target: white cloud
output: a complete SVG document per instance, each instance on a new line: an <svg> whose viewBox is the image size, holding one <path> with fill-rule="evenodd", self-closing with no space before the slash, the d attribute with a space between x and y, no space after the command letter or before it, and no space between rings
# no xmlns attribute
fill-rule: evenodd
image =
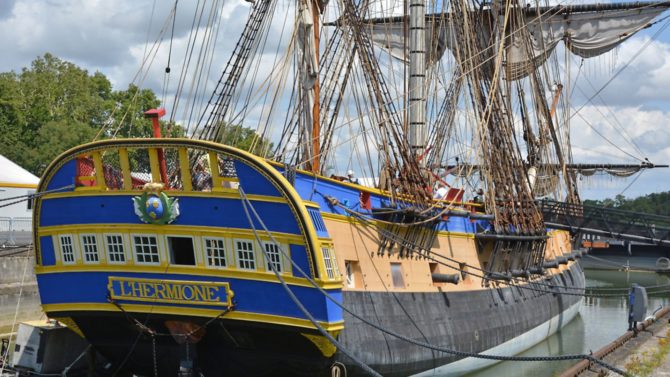
<svg viewBox="0 0 670 377"><path fill-rule="evenodd" d="M576 80L575 105L583 104L586 99L592 99L592 104L600 105L604 102L610 105L633 106L643 105L657 107L670 100L670 93L667 89L670 85L670 44L657 40L651 40L650 35L655 29L643 35L634 37L622 44L618 49L611 53L584 61L584 65L580 68L581 61L573 58L571 77ZM594 95L600 90L599 96Z"/></svg>

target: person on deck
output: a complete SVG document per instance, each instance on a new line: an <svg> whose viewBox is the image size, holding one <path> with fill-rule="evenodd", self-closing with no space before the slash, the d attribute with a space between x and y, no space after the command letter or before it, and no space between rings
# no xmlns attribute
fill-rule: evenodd
<svg viewBox="0 0 670 377"><path fill-rule="evenodd" d="M444 200L447 196L448 192L448 188L444 182L438 181L437 185L437 189L434 191L433 198L437 200Z"/></svg>
<svg viewBox="0 0 670 377"><path fill-rule="evenodd" d="M484 202L484 193L482 189L481 188L476 191L476 195L473 200L473 202L481 204L485 203Z"/></svg>
<svg viewBox="0 0 670 377"><path fill-rule="evenodd" d="M346 181L351 182L349 183L359 184L359 180L355 177L354 172L353 170L348 170L347 172L347 176Z"/></svg>

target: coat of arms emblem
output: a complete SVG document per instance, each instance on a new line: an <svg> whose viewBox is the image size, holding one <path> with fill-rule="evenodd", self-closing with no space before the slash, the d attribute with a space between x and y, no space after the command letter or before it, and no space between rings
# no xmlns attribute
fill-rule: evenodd
<svg viewBox="0 0 670 377"><path fill-rule="evenodd" d="M178 199L174 198L170 198L162 191L163 185L159 183L149 183L144 186L144 193L140 196L133 197L134 208L136 215L145 223L161 225L172 223L179 215L179 206Z"/></svg>

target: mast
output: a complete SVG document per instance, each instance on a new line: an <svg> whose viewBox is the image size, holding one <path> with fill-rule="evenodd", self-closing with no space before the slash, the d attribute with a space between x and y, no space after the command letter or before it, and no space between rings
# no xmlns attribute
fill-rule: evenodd
<svg viewBox="0 0 670 377"><path fill-rule="evenodd" d="M417 158L423 155L426 142L426 110L425 87L425 77L426 73L425 60L426 55L425 46L425 0L409 0L409 102L409 142L411 151Z"/></svg>
<svg viewBox="0 0 670 377"><path fill-rule="evenodd" d="M319 53L320 37L319 32L320 24L319 15L321 11L319 0L312 0L312 11L314 35L314 60L316 64L315 70L316 76L313 89L314 93L314 100L312 108L312 157L310 169L314 173L319 173L320 169L320 157L321 153L320 140L320 94L319 71Z"/></svg>

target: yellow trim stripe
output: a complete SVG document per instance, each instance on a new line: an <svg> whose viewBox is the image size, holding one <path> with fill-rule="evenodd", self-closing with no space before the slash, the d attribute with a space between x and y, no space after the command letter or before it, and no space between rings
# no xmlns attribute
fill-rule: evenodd
<svg viewBox="0 0 670 377"><path fill-rule="evenodd" d="M249 238L255 240L253 230L247 229L198 226L176 225L171 225L167 227L161 225L145 224L116 224L99 223L95 224L86 224L64 225L38 227L38 233L40 237L68 233L88 233L92 232L105 233L117 232L124 233L154 233L158 235L180 235L185 234L196 237L200 236L239 237ZM271 232L272 236L281 241L297 245L304 246L304 239L301 235L278 232ZM258 233L261 239L269 239L266 232Z"/></svg>
<svg viewBox="0 0 670 377"><path fill-rule="evenodd" d="M141 195L146 191L141 190L118 191L120 190L109 191L89 192L69 192L53 193L47 194L41 197L42 200L65 198L75 198L85 196L137 196ZM184 191L170 190L164 191L171 197L210 197L232 199L241 199L237 190L230 189L229 191L211 192L201 191L203 192L194 191L188 192ZM278 203L287 203L286 198L253 194L246 194L250 201L256 201ZM314 203L311 205L318 208L318 204Z"/></svg>
<svg viewBox="0 0 670 377"><path fill-rule="evenodd" d="M35 189L39 186L36 184L19 183L7 182L0 182L0 187L11 188L31 188Z"/></svg>
<svg viewBox="0 0 670 377"><path fill-rule="evenodd" d="M160 265L152 266L148 265L112 264L101 264L96 265L88 264L56 265L52 266L35 266L35 274L40 275L66 273L91 272L122 272L162 274L169 278L166 274L175 275L193 275L213 277L228 279L250 280L280 284L272 271L252 271L242 270L232 267L224 269L188 267L184 266L164 265ZM288 285L314 288L312 284L304 278L287 275L281 275ZM338 289L342 288L342 280L329 280L313 279L322 289Z"/></svg>
<svg viewBox="0 0 670 377"><path fill-rule="evenodd" d="M213 318L220 316L223 312L223 310L192 308L152 305L130 304L125 303L121 305L126 312L133 313L145 313L190 316ZM221 317L230 320L249 321L272 324L312 329L316 329L312 323L308 320L298 318L238 311L232 310ZM48 304L42 305L42 309L46 313L80 311L95 311L118 312L120 311L118 307L112 304L94 303L70 303L66 304ZM334 323L322 322L317 322L328 331L336 331L344 329L344 321L332 322Z"/></svg>

